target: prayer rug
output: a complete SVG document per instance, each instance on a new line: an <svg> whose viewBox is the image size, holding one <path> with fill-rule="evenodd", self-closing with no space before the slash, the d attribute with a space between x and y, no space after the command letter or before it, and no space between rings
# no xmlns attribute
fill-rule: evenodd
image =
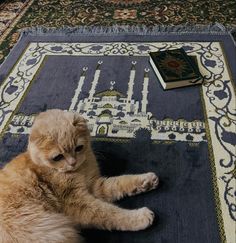
<svg viewBox="0 0 236 243"><path fill-rule="evenodd" d="M188 243L211 242L235 242L234 226L236 221L235 158L236 137L235 132L236 115L235 102L236 53L233 39L228 30L219 25L190 27L186 26L142 28L136 27L90 27L54 29L36 28L23 31L20 39L0 69L0 160L2 166L19 153L26 149L28 135L35 116L38 113L47 109L57 108L80 112L87 120L93 140L93 146L103 174L108 176L153 171L159 175L161 183L158 189L153 191L117 202L123 208L135 208L146 206L153 210L157 216L154 225L145 231L135 232L110 232L89 229L83 232L88 242L136 243L141 242L153 243L174 242ZM200 70L205 80L203 85L165 91L164 92L149 63L148 52L165 50L183 47L188 54L196 56Z"/></svg>

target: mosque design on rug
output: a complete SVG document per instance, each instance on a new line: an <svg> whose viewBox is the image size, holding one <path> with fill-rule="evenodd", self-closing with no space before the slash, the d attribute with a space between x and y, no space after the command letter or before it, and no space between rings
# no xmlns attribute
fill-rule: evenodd
<svg viewBox="0 0 236 243"><path fill-rule="evenodd" d="M183 119L175 120L168 118L161 120L156 119L151 112L147 111L149 87L149 68L144 68L143 73L143 83L141 92L142 96L141 102L133 99L133 89L136 73L136 61L132 61L128 81L128 87L127 94L119 92L115 87L115 81L110 81L110 88L104 91L96 92L96 88L100 78L101 68L103 61L99 60L95 71L89 95L84 99L79 99L79 96L83 89L83 87L86 77L87 67L83 67L74 96L72 97L70 106L68 110L80 112L87 121L89 129L92 137L123 138L133 138L137 130L141 128L151 131L151 140L162 140L196 142L206 141L205 132L205 126L204 122L197 120L189 122ZM19 114L14 116L10 124L7 132L14 134L27 134L33 122L35 115L26 116L23 114Z"/></svg>

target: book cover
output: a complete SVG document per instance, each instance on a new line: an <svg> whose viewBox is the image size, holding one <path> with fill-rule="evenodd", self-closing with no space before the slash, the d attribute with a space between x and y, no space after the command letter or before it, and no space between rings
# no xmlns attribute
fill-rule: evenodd
<svg viewBox="0 0 236 243"><path fill-rule="evenodd" d="M149 53L151 58L153 62L157 68L164 82L168 83L169 82L177 82L186 80L193 81L201 79L202 77L196 64L195 60L193 60L194 58L188 56L182 47L179 49L169 50L157 52L153 52Z"/></svg>

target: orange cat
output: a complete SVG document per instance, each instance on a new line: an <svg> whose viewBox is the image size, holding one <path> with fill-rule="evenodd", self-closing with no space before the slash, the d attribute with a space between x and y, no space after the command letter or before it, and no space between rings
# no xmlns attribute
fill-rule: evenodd
<svg viewBox="0 0 236 243"><path fill-rule="evenodd" d="M152 224L155 214L146 207L132 210L122 209L110 203L127 195L129 196L156 188L158 183L158 177L153 173L148 173L137 175L126 175L108 178L101 177L95 157L91 148L89 132L85 120L77 113L55 110L49 110L38 115L32 128L27 151L19 155L4 167L0 172L0 243L47 243L64 243L81 242L80 236L73 226L90 227L111 230L135 231L144 229Z"/></svg>

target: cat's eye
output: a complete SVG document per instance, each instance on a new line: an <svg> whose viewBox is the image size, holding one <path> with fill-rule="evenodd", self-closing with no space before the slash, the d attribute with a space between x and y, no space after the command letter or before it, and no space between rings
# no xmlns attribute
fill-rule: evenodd
<svg viewBox="0 0 236 243"><path fill-rule="evenodd" d="M85 146L81 145L78 145L75 149L76 152L80 152L83 148Z"/></svg>
<svg viewBox="0 0 236 243"><path fill-rule="evenodd" d="M63 159L64 159L64 158L63 154L60 154L56 156L51 159L56 162L57 162Z"/></svg>

